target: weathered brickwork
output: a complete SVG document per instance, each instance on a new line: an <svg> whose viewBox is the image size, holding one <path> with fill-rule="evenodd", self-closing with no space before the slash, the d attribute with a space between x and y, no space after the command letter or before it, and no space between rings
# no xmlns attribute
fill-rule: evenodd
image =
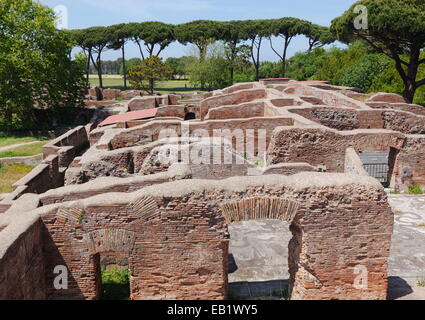
<svg viewBox="0 0 425 320"><path fill-rule="evenodd" d="M116 90L91 90L88 103L113 103L117 97L125 97L119 112L157 108L156 118L136 120L96 128L97 122L73 130L44 147L45 158L42 164L15 185L15 190L0 203L0 244L0 299L100 299L102 293L100 270L111 263L128 264L130 271L131 299L202 299L219 300L228 298L229 224L250 220L282 220L289 223L292 236L289 246L290 291L293 299L386 299L388 280L387 268L394 217L381 184L367 173L360 153L388 153L390 185L402 191L415 184L425 186L425 118L420 106L405 104L399 96L380 93L371 97L354 89L334 86L321 82L300 82L272 79L262 83L244 83L207 93L174 94L142 98L139 92L120 92ZM200 148L212 150L218 146L221 150L218 164L212 152L200 162L185 162L184 153L199 152ZM54 286L56 266L65 266L69 272L68 289L58 291ZM159 156L161 148L177 152L175 163L161 162ZM367 273L367 286L357 286L359 271ZM230 156L231 163L223 162L225 156ZM221 130L222 136L217 138L217 130ZM242 139L235 136L242 131Z"/></svg>
<svg viewBox="0 0 425 320"><path fill-rule="evenodd" d="M5 249L0 246L0 300L35 300L46 299L46 293L44 273L44 258L42 250L42 224L39 219L30 226L19 234L17 230L17 237L10 246ZM9 227L0 227L0 240L5 242L5 238L10 231L5 229Z"/></svg>
<svg viewBox="0 0 425 320"><path fill-rule="evenodd" d="M250 179L235 178L218 183L210 183L200 180L193 180L189 188L184 181L167 183L160 188L149 187L130 195L110 194L90 198L83 202L72 202L53 210L46 207L42 216L45 227L43 240L46 266L45 273L49 299L99 299L98 254L108 252L128 253L131 273L131 290L133 299L225 299L227 295L227 285L228 223L253 219L279 219L290 221L294 237L291 241L289 259L293 299L386 299L387 263L392 232L393 216L382 188L369 177L362 178L328 174L316 174L311 178L314 182L327 177L327 183L304 183L300 185L295 181L306 180L302 174L284 179L278 176L263 177L254 182ZM53 281L52 269L59 264L65 264L71 272L70 289L58 291L48 285ZM359 290L353 286L356 275L353 269L358 265L365 266L369 273L367 290ZM339 186L331 186L335 180ZM174 190L171 194L164 190Z"/></svg>

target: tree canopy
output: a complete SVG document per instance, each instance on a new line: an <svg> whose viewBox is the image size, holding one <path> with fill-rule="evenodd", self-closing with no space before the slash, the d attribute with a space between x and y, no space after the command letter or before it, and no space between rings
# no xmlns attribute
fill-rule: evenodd
<svg viewBox="0 0 425 320"><path fill-rule="evenodd" d="M282 66L282 72L281 76L285 78L286 72L286 65L287 51L289 46L291 42L294 37L302 34L306 35L310 32L311 23L307 21L294 18L282 18L280 19L268 20L267 35L269 39L270 43L272 49L275 53L281 60ZM282 37L284 41L282 52L280 53L274 48L271 36Z"/></svg>
<svg viewBox="0 0 425 320"><path fill-rule="evenodd" d="M207 46L212 43L222 38L222 25L219 21L203 20L197 20L190 22L186 23L175 26L174 31L175 36L178 41L184 44L191 43L197 46L199 50L200 58L202 60L205 58Z"/></svg>
<svg viewBox="0 0 425 320"><path fill-rule="evenodd" d="M417 79L419 66L425 62L420 56L421 52L425 46L425 2L421 0L362 0L355 3L341 16L333 20L331 28L339 40L346 42L351 42L356 39L361 39L366 42L378 52L385 54L392 59L395 63L396 68L403 81L405 87L403 95L407 102L412 102L417 89L425 84L425 79ZM358 18L359 14L355 9L359 4L367 8L367 28L357 28L354 22Z"/></svg>
<svg viewBox="0 0 425 320"><path fill-rule="evenodd" d="M165 23L154 21L147 21L149 22L136 23L132 23L128 24L127 28L133 39L139 47L140 52L143 60L145 57L141 45L142 41L144 44L149 57L153 56L157 56L170 44L174 41L173 30L173 26Z"/></svg>
<svg viewBox="0 0 425 320"><path fill-rule="evenodd" d="M2 0L0 4L0 126L7 129L24 125L26 121L31 121L32 110L36 106L45 108L50 107L72 106L82 103L86 86L81 65L70 59L71 50L74 45L73 40L69 33L57 30L55 26L55 16L52 10L31 0L23 0L18 2L14 0Z"/></svg>

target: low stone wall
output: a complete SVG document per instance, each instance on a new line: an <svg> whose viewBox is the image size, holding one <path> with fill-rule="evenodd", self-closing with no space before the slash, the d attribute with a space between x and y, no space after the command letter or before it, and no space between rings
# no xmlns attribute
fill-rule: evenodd
<svg viewBox="0 0 425 320"><path fill-rule="evenodd" d="M266 98L267 93L265 89L250 89L248 90L243 90L232 93L215 96L208 98L202 101L200 106L201 110L201 121L208 113L209 109L215 107L219 107L229 105L237 105L246 102L252 102L253 100Z"/></svg>
<svg viewBox="0 0 425 320"><path fill-rule="evenodd" d="M4 165L21 164L29 166L35 166L41 163L43 159L43 154L39 154L34 156L20 157L14 157L0 158L0 164Z"/></svg>
<svg viewBox="0 0 425 320"><path fill-rule="evenodd" d="M285 85L275 88L289 94L295 94L301 96L312 96L319 99L325 104L329 106L338 107L346 107L354 109L365 109L366 105L361 102L351 98L339 92L335 91L326 90L304 84L293 84L289 83L288 85ZM324 87L328 87L325 84Z"/></svg>
<svg viewBox="0 0 425 320"><path fill-rule="evenodd" d="M361 110L339 109L328 107L317 107L309 108L290 108L289 111L300 115L310 120L330 128L342 131L345 131L359 129L392 129L390 128L384 127L383 112L375 110Z"/></svg>
<svg viewBox="0 0 425 320"><path fill-rule="evenodd" d="M260 117L265 116L265 103L260 101L258 102L254 102L246 103L238 105L233 105L211 108L210 108L208 113L205 118L205 120L215 120L232 119L247 118Z"/></svg>
<svg viewBox="0 0 425 320"><path fill-rule="evenodd" d="M43 154L44 160L27 175L15 183L13 186L14 191L5 199L0 202L0 213L4 212L11 207L13 201L23 194L28 193L33 193L40 194L46 192L47 190L56 188L64 185L64 175L65 171L74 158L79 149L88 146L88 137L85 127L80 126L71 130L47 144L43 148Z"/></svg>
<svg viewBox="0 0 425 320"><path fill-rule="evenodd" d="M80 148L88 147L89 142L86 128L82 126L78 126L52 141L44 146L43 149L44 156L45 158L52 154L59 155L59 165L62 167L67 167L71 163L75 156L80 150Z"/></svg>
<svg viewBox="0 0 425 320"><path fill-rule="evenodd" d="M309 165L311 164L305 163L282 163L278 164L269 166L264 170L263 174L266 175L274 174L291 175L304 172L317 172L319 168Z"/></svg>
<svg viewBox="0 0 425 320"><path fill-rule="evenodd" d="M115 192L133 192L144 187L158 184L176 180L191 178L192 174L191 170L185 165L177 164L170 167L169 171L145 176L137 176L125 178L107 177L100 177L87 183L75 185L70 185L48 191L40 196L40 205L47 205L88 198L99 194Z"/></svg>
<svg viewBox="0 0 425 320"><path fill-rule="evenodd" d="M346 152L347 148L352 147L357 151L370 152L389 152L391 147L401 150L402 149L406 138L404 134L383 130L379 131L375 130L359 130L340 132L332 129L316 128L296 128L286 127L276 129L272 138L268 151L268 158L269 164L275 164L289 162L306 162L314 166L326 166L327 172L344 172Z"/></svg>
<svg viewBox="0 0 425 320"><path fill-rule="evenodd" d="M395 111L383 111L382 114L384 124L384 128L387 129L397 131L408 134L425 134L425 116L416 116L408 113Z"/></svg>
<svg viewBox="0 0 425 320"><path fill-rule="evenodd" d="M0 220L0 300L39 300L47 298L44 271L44 263L42 233L42 222L35 216L20 216L16 215L9 218L8 222Z"/></svg>
<svg viewBox="0 0 425 320"><path fill-rule="evenodd" d="M293 119L288 116L281 116L279 117L264 117L241 119L212 120L200 121L194 121L183 123L180 121L151 121L143 125L122 131L115 135L108 143L112 149L116 149L135 146L148 143L157 140L161 131L170 130L181 136L182 127L191 134L196 130L206 130L212 138L215 130L253 130L256 135L255 140L257 137L259 128L266 131L267 144L268 144L274 128L280 126L292 126L294 123Z"/></svg>
<svg viewBox="0 0 425 320"><path fill-rule="evenodd" d="M366 105L372 108L377 109L390 109L409 112L412 113L423 116L425 116L425 109L423 106L411 104L401 103L376 102L366 102Z"/></svg>
<svg viewBox="0 0 425 320"><path fill-rule="evenodd" d="M351 174L355 174L365 176L369 176L369 175L364 168L363 164L361 160L356 151L352 148L348 148L346 151L345 166L345 173Z"/></svg>
<svg viewBox="0 0 425 320"><path fill-rule="evenodd" d="M409 187L418 184L425 188L425 136L413 135L412 136L408 136L402 149L396 154L393 176L393 182L394 186L401 190L405 190Z"/></svg>

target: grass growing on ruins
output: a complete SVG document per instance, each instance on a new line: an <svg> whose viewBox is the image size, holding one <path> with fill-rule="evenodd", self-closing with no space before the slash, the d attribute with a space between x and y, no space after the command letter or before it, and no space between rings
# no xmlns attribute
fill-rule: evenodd
<svg viewBox="0 0 425 320"><path fill-rule="evenodd" d="M130 273L129 269L121 270L117 268L110 270L102 270L102 300L130 300Z"/></svg>
<svg viewBox="0 0 425 320"><path fill-rule="evenodd" d="M21 146L16 148L0 152L0 158L13 157L21 157L37 155L38 154L43 153L42 148L49 141L42 141L40 142L28 145Z"/></svg>
<svg viewBox="0 0 425 320"><path fill-rule="evenodd" d="M30 172L34 167L32 166L28 166L19 164L9 165L0 165L0 193L9 193L13 191L12 185Z"/></svg>
<svg viewBox="0 0 425 320"><path fill-rule="evenodd" d="M408 192L410 194L414 194L419 195L424 193L424 189L423 191L420 185L412 185L414 186L410 186Z"/></svg>

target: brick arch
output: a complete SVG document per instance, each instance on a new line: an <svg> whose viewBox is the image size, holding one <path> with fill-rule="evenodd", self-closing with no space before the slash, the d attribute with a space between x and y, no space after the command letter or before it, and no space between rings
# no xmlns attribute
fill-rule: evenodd
<svg viewBox="0 0 425 320"><path fill-rule="evenodd" d="M136 199L129 204L129 209L136 215L140 217L140 219L145 220L145 221L151 219L160 215L160 211L158 205L158 204L154 198L150 196L143 196L141 197Z"/></svg>
<svg viewBox="0 0 425 320"><path fill-rule="evenodd" d="M87 246L89 250L90 254L95 254L103 252L114 252L131 253L135 242L135 233L124 229L110 229L106 228L104 229L100 229L84 234L84 241Z"/></svg>
<svg viewBox="0 0 425 320"><path fill-rule="evenodd" d="M266 197L255 197L253 198L248 198L236 201L225 203L219 206L227 224L249 220L263 220L274 219L292 223L300 205L294 201L280 198Z"/></svg>

